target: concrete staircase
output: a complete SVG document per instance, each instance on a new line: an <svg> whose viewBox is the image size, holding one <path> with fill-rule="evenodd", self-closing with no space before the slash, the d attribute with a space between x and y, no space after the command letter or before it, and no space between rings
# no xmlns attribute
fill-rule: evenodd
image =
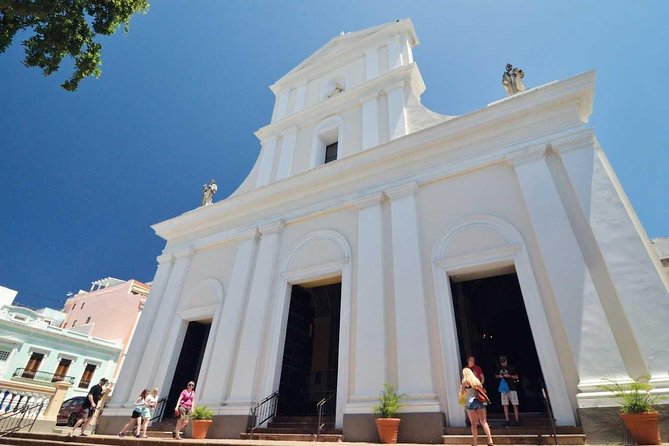
<svg viewBox="0 0 669 446"><path fill-rule="evenodd" d="M240 434L240 439L268 440L291 441L316 441L316 435L318 428L318 418L313 416L295 416L293 417L276 417L263 428L256 428L253 435L248 431ZM325 420L325 426L321 431L318 441L329 442L338 442L343 441L342 430L334 427L334 418L329 418Z"/></svg>
<svg viewBox="0 0 669 446"><path fill-rule="evenodd" d="M581 427L574 427L556 426L556 439L554 439L550 420L541 414L521 414L520 423L516 425L512 423L510 427L504 427L505 419L496 417L489 418L488 421L495 445L552 445L556 444L556 440L558 445L585 445L585 436ZM442 437L443 443L449 445L464 445L471 444L472 437L470 427L446 427ZM478 444L486 444L486 439L483 429L478 427Z"/></svg>

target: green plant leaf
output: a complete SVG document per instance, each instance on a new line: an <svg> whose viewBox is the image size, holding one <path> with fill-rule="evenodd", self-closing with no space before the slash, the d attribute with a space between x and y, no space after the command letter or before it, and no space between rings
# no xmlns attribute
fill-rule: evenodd
<svg viewBox="0 0 669 446"><path fill-rule="evenodd" d="M213 418L214 413L215 412L206 406L196 406L191 413L190 417L194 420L209 420Z"/></svg>
<svg viewBox="0 0 669 446"><path fill-rule="evenodd" d="M384 384L384 389L379 398L379 404L373 407L374 414L375 414L382 418L394 418L402 405L400 401L406 395L402 394L398 394L392 386L388 384Z"/></svg>
<svg viewBox="0 0 669 446"><path fill-rule="evenodd" d="M611 384L599 386L601 390L612 392L621 404L620 409L620 414L652 413L656 413L658 404L662 402L664 398L660 395L651 393L654 387L649 382L650 376L642 376L635 379L630 383L626 383L622 384L614 380L608 380Z"/></svg>

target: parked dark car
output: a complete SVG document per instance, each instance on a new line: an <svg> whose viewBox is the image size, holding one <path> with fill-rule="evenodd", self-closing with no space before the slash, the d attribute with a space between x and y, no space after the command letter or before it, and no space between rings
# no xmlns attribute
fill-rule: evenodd
<svg viewBox="0 0 669 446"><path fill-rule="evenodd" d="M74 426L81 414L83 409L82 406L87 397L83 396L71 398L63 402L57 415L56 425L66 425L70 427Z"/></svg>

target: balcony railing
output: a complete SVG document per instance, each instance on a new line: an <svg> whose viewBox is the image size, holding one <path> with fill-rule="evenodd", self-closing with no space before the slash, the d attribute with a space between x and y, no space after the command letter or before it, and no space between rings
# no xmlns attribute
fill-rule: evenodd
<svg viewBox="0 0 669 446"><path fill-rule="evenodd" d="M53 382L64 381L74 385L75 377L70 376L58 375L51 373L40 371L36 371L28 369L22 368L17 368L13 374L11 378L22 378L36 381L45 382Z"/></svg>

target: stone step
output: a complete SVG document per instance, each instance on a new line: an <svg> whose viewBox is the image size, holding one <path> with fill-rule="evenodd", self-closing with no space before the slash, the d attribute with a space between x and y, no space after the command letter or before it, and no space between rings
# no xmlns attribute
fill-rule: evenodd
<svg viewBox="0 0 669 446"><path fill-rule="evenodd" d="M551 427L535 426L511 426L507 428L490 426L493 435L546 435L550 435L552 431ZM444 427L444 435L471 435L470 427ZM556 434L583 434L583 431L581 427L568 426L556 426ZM482 434L483 430L479 426L478 433Z"/></svg>
<svg viewBox="0 0 669 446"><path fill-rule="evenodd" d="M249 439L265 441L307 441L311 442L316 440L316 435L312 433L311 434L303 433L254 433L252 439L250 433L245 432L240 434L240 438L243 440L251 440ZM324 442L339 442L343 441L343 436L340 434L332 434L321 434L319 437L319 441Z"/></svg>
<svg viewBox="0 0 669 446"><path fill-rule="evenodd" d="M153 431L147 430L147 435L149 438L160 439L172 439L174 434L170 431Z"/></svg>
<svg viewBox="0 0 669 446"><path fill-rule="evenodd" d="M9 436L0 438L0 444L20 446L62 446L66 441L65 437L55 440L47 440L28 438L21 438ZM77 442L77 438L71 439L68 438L67 445L72 446L88 446L91 444ZM101 446L105 446L105 443L96 443Z"/></svg>
<svg viewBox="0 0 669 446"><path fill-rule="evenodd" d="M541 434L537 435L526 434L508 435L492 435L494 445L552 445L556 444L552 435ZM585 435L581 434L557 434L557 445L585 445ZM472 439L471 435L442 435L443 444L450 445L467 445L472 443ZM485 444L486 439L484 435L479 435L478 440L479 444Z"/></svg>
<svg viewBox="0 0 669 446"><path fill-rule="evenodd" d="M276 433L281 434L315 434L317 430L317 427L301 427L297 428L271 427L265 428L256 428L254 432L257 434L263 433L272 434ZM342 433L342 429L337 429L333 427L328 428L321 429L321 434L326 433L331 434L335 434L339 435Z"/></svg>
<svg viewBox="0 0 669 446"><path fill-rule="evenodd" d="M281 423L286 422L309 422L318 423L318 416L275 416L272 421ZM324 421L334 422L334 416L323 417Z"/></svg>
<svg viewBox="0 0 669 446"><path fill-rule="evenodd" d="M297 429L304 428L317 429L319 423L311 423L303 422L305 423L291 422L292 423L284 422L268 422L266 428L278 428L289 429L293 428ZM324 427L327 428L334 428L334 423L326 423Z"/></svg>

